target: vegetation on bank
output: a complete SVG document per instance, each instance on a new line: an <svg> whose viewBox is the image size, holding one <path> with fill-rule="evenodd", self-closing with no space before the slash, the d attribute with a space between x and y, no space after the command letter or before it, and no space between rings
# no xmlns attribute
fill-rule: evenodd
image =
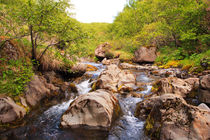
<svg viewBox="0 0 210 140"><path fill-rule="evenodd" d="M159 53L156 62L157 65L163 65L162 67L166 68L171 67L177 67L179 66L184 68L191 67L191 71L195 67L201 67L197 69L203 70L208 68L203 67L199 64L209 63L210 58L209 51L210 40L209 29L210 29L209 18L210 12L208 7L210 6L209 1L201 0L193 1L195 0L190 0L186 1L182 0L149 0L145 1L141 0L130 0L129 2L122 12L118 15L113 23L110 28L111 33L115 38L119 39L126 38L130 38L135 46L155 46L159 49Z"/></svg>

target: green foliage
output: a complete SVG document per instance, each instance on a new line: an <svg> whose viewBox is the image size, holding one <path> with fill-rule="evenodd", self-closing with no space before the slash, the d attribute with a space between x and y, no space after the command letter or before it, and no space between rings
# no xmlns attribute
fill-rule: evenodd
<svg viewBox="0 0 210 140"><path fill-rule="evenodd" d="M22 93L25 89L26 85L30 80L32 75L33 75L32 66L33 65L26 62L26 61L22 59L18 60L11 60L7 61L3 58L1 58L0 75L0 94L6 94L12 96L17 96Z"/></svg>
<svg viewBox="0 0 210 140"><path fill-rule="evenodd" d="M109 30L113 36L117 38L121 38L128 37L133 38L135 44L141 46L147 46L154 45L160 48L160 47L168 45L169 46L181 47L189 51L186 53L194 53L190 50L196 51L196 47L200 45L204 46L208 46L209 42L209 37L208 22L206 19L207 12L206 10L207 6L205 2L201 0L196 1L194 0L186 0L188 1L180 0L145 0L147 1L139 0L130 0L128 5L124 8L123 12L119 13L114 22L110 27Z"/></svg>
<svg viewBox="0 0 210 140"><path fill-rule="evenodd" d="M84 37L87 35L82 31L80 23L71 17L72 14L69 12L71 8L70 1L68 0L61 0L57 1L51 0L15 0L9 3L4 1L0 3L1 8L0 11L3 14L0 14L1 21L0 24L3 28L2 35L7 36L11 38L21 38L25 36L30 36L32 49L32 59L42 59L36 57L38 56L42 57L48 48L52 46L62 46L62 49L70 47L72 43L73 44L81 42ZM45 46L46 50L42 50L41 55L36 54L37 50L36 49L41 46L41 47Z"/></svg>

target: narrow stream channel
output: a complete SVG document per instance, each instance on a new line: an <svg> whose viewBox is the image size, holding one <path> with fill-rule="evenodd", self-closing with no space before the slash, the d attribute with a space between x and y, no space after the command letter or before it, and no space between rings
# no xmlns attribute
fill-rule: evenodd
<svg viewBox="0 0 210 140"><path fill-rule="evenodd" d="M12 130L15 134L15 139L22 140L83 140L87 138L81 137L78 133L75 133L70 130L64 130L59 127L61 115L66 111L70 104L74 99L70 99L69 101L58 104L51 107L42 113L41 115L25 126L14 129L16 130ZM134 116L134 111L137 103L144 99L140 98L136 98L131 96L126 97L122 95L118 94L117 97L119 101L123 114L114 124L112 128L105 137L88 138L86 139L97 139L120 140L147 140L148 138L144 136L143 129L144 125L144 121L140 120ZM88 63L89 64L97 67L99 71L91 72L87 72L87 74L92 75L92 78L86 80L76 85L79 91L79 95L88 93L91 89L91 84L93 80L89 80L97 78L100 74L105 68L102 64ZM147 76L146 72L138 71L132 71L137 77L137 82L145 83L149 83L155 79ZM145 84L144 91L138 92L142 94L147 94L151 93L152 86L150 84ZM14 136L11 136L13 140Z"/></svg>

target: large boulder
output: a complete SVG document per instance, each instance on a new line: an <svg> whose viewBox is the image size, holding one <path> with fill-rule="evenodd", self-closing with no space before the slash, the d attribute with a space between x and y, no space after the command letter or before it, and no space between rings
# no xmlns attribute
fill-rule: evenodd
<svg viewBox="0 0 210 140"><path fill-rule="evenodd" d="M70 105L67 111L62 115L61 122L61 126L64 128L72 128L87 127L90 129L108 130L111 126L115 119L119 116L120 112L120 107L118 101L115 96L111 93L102 89L96 91L81 95L73 102Z"/></svg>
<svg viewBox="0 0 210 140"><path fill-rule="evenodd" d="M109 90L113 92L124 91L132 91L136 86L136 79L135 75L130 72L131 71L122 70L116 65L109 65L106 70L102 72L97 81L93 86L95 86L96 89L104 89Z"/></svg>
<svg viewBox="0 0 210 140"><path fill-rule="evenodd" d="M83 75L86 71L88 67L88 65L83 63L79 63L75 64L71 69L71 72L69 73L73 76L71 77L78 77Z"/></svg>
<svg viewBox="0 0 210 140"><path fill-rule="evenodd" d="M18 105L9 97L3 97L5 98L0 98L0 122L3 123L9 123L14 121L18 119L20 119L24 117L26 113L26 110L22 107Z"/></svg>
<svg viewBox="0 0 210 140"><path fill-rule="evenodd" d="M172 94L164 94L164 95L150 98L150 101L145 100L144 103L139 103L136 110L137 118L143 112L144 112L147 119L146 118L145 129L145 133L153 139L170 140L168 139L178 140L183 139L181 140L186 140L190 139L195 140L205 140L210 138L210 111L206 109L201 109L201 107L197 107L187 104L183 98L181 96ZM142 112L140 113L138 115L138 112Z"/></svg>
<svg viewBox="0 0 210 140"><path fill-rule="evenodd" d="M104 43L99 45L95 50L95 55L98 59L102 60L106 57L106 53L110 52L108 51L113 47L107 42Z"/></svg>
<svg viewBox="0 0 210 140"><path fill-rule="evenodd" d="M192 92L198 89L199 85L199 78L193 78L185 79L185 80L174 77L171 77L167 78L163 78L159 80L153 85L153 89L159 93L159 94L172 93L179 95L183 96L181 97L186 97Z"/></svg>
<svg viewBox="0 0 210 140"><path fill-rule="evenodd" d="M38 75L34 75L32 79L29 83L26 89L25 95L26 101L29 105L33 107L39 104L41 100L45 98L46 97L50 96L52 92L59 90L59 88L54 86L53 84L48 84L45 78L37 76Z"/></svg>
<svg viewBox="0 0 210 140"><path fill-rule="evenodd" d="M140 47L135 53L135 54L134 62L141 63L148 63L146 62L152 63L154 62L157 56L156 53L157 48L155 47Z"/></svg>

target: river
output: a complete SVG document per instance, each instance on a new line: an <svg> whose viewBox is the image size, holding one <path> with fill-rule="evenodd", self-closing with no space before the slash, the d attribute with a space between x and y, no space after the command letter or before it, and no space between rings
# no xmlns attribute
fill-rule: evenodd
<svg viewBox="0 0 210 140"><path fill-rule="evenodd" d="M71 130L64 130L60 128L60 119L62 114L66 111L70 104L74 99L78 97L78 95L72 98L67 101L53 106L44 111L39 115L34 118L29 119L30 122L27 122L25 126L23 126L10 130L3 135L10 136L6 138L12 139L23 140L81 140L88 139L95 140L93 139L118 140L145 140L149 139L145 136L143 131L144 127L144 122L135 117L134 114L135 108L137 103L143 100L143 98L138 98L130 96L126 96L121 94L116 94L120 104L123 113L122 114L119 119L115 122L113 126L109 132L79 132L75 132ZM76 85L79 91L79 95L88 93L91 89L91 84L100 74L105 68L105 66L101 64L91 63L87 63L94 66L98 68L98 70L93 72L88 72L85 74L91 75L91 78L85 80ZM141 83L145 83L144 90L137 93L142 94L150 94L152 87L150 83L155 80L155 77L148 76L147 71L130 70L137 76L136 80Z"/></svg>

